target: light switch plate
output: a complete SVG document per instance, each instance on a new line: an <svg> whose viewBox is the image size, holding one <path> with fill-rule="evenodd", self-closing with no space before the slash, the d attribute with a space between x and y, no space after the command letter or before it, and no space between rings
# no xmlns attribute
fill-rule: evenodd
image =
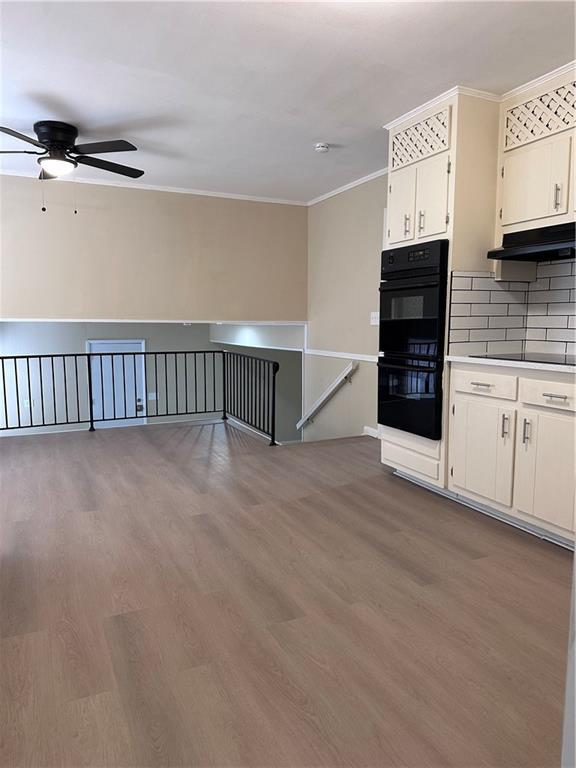
<svg viewBox="0 0 576 768"><path fill-rule="evenodd" d="M370 315L370 325L373 326L378 326L379 324L379 312L377 311L375 312L371 312Z"/></svg>

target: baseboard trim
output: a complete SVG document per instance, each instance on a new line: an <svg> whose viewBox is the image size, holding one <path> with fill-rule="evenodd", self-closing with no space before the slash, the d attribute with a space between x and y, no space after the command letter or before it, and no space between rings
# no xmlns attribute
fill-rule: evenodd
<svg viewBox="0 0 576 768"><path fill-rule="evenodd" d="M575 543L571 540L542 528L506 514L488 506L473 501L447 489L440 488L419 479L415 478L404 472L397 470L392 473L403 479L418 485L424 488L474 510L529 533L537 537L548 541L571 551L575 551Z"/></svg>
<svg viewBox="0 0 576 768"><path fill-rule="evenodd" d="M368 426L364 426L363 429L363 435L378 439L379 435L378 434L378 430L375 428Z"/></svg>

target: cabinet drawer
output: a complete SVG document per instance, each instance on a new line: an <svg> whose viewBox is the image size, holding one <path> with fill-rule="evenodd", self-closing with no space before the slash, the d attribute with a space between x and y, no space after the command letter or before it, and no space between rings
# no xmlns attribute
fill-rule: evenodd
<svg viewBox="0 0 576 768"><path fill-rule="evenodd" d="M412 470L428 477L433 480L437 480L439 473L439 463L431 458L414 452L402 447L388 443L384 439L381 443L381 459L383 463L390 465L396 468L407 470Z"/></svg>
<svg viewBox="0 0 576 768"><path fill-rule="evenodd" d="M541 380L535 380L520 378L519 397L521 402L534 405L570 411L576 411L576 385L568 382L560 383Z"/></svg>
<svg viewBox="0 0 576 768"><path fill-rule="evenodd" d="M487 397L499 398L509 400L516 400L517 394L517 377L513 376L482 372L482 366L479 366L477 371L455 371L453 374L453 379L455 391L475 394Z"/></svg>

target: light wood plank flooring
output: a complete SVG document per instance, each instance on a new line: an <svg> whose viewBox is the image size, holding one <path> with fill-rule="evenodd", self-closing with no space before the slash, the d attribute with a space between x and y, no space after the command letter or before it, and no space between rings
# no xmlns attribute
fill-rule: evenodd
<svg viewBox="0 0 576 768"><path fill-rule="evenodd" d="M200 427L164 425L0 440L1 601L0 762L1 766L303 766L400 766L545 768L559 765L572 558L567 552L395 478L379 464L377 440L360 438L272 448L248 434L220 424Z"/></svg>

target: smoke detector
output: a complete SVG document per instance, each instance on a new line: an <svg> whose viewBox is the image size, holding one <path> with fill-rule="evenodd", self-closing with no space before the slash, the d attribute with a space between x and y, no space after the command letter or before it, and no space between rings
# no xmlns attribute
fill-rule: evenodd
<svg viewBox="0 0 576 768"><path fill-rule="evenodd" d="M329 151L330 147L328 143L323 142L320 142L316 143L314 148L316 152L321 153L326 153Z"/></svg>

